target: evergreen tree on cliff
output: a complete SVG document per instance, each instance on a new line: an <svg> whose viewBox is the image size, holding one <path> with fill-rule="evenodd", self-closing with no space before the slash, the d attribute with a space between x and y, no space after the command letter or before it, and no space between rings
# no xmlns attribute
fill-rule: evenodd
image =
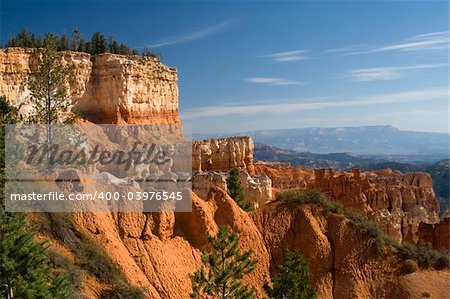
<svg viewBox="0 0 450 299"><path fill-rule="evenodd" d="M251 211L252 207L250 203L245 200L244 195L244 190L240 180L239 170L237 168L233 168L230 172L230 175L227 181L228 194L229 194L244 211Z"/></svg>
<svg viewBox="0 0 450 299"><path fill-rule="evenodd" d="M68 38L66 33L64 33L59 39L58 51L65 51L69 50L69 43Z"/></svg>
<svg viewBox="0 0 450 299"><path fill-rule="evenodd" d="M0 246L0 297L9 299L16 298L41 298L45 299L60 298L68 298L70 294L70 287L66 274L55 275L51 266L46 244L42 242L35 241L36 230L26 229L26 223L24 214L18 213L5 213L1 207L0 212L0 235L1 239Z"/></svg>
<svg viewBox="0 0 450 299"><path fill-rule="evenodd" d="M34 47L35 45L35 38L33 33L25 29L21 29L21 31L15 37L11 37L6 45L8 47Z"/></svg>
<svg viewBox="0 0 450 299"><path fill-rule="evenodd" d="M4 96L0 96L0 209L3 209L4 195L4 191L5 177L4 179L5 171L5 125L12 124L16 123L19 118L19 114L18 109L10 105L9 104Z"/></svg>
<svg viewBox="0 0 450 299"><path fill-rule="evenodd" d="M60 120L63 114L67 109L71 103L71 99L68 93L67 85L72 68L61 63L63 55L63 53L57 51L58 47L58 41L56 36L48 34L45 40L45 46L42 52L42 59L35 72L32 73L28 82L28 87L31 94L31 101L33 109L29 121L33 123L46 124L52 124Z"/></svg>
<svg viewBox="0 0 450 299"><path fill-rule="evenodd" d="M94 55L104 53L108 51L108 46L107 41L105 37L102 33L98 32L95 32L92 37L90 43L90 54Z"/></svg>
<svg viewBox="0 0 450 299"><path fill-rule="evenodd" d="M207 238L209 244L209 250L204 249L202 255L202 267L196 272L191 277L193 291L190 298L194 298L247 299L254 298L254 292L249 290L241 281L244 276L250 273L254 270L257 260L251 258L252 250L241 253L239 249L239 240L234 232L229 232L226 226L221 226L215 238L208 233Z"/></svg>
<svg viewBox="0 0 450 299"><path fill-rule="evenodd" d="M20 120L18 109L12 106L6 101L5 97L0 97L0 208L0 297L9 299L16 298L68 298L70 291L69 283L65 275L56 275L50 266L48 252L45 244L35 241L35 230L27 228L24 214L20 213L6 213L3 206L5 182L4 179L5 165L4 156L5 134L5 124L14 124Z"/></svg>
<svg viewBox="0 0 450 299"><path fill-rule="evenodd" d="M36 55L42 54L41 61L36 71L31 74L28 82L28 86L31 96L32 111L29 117L29 123L46 124L46 144L49 149L52 145L52 124L63 121L62 117L67 110L71 103L71 99L68 93L67 85L70 81L69 78L72 68L62 64L63 52L58 52L58 46L61 44L56 35L47 34L45 41L45 48L41 51L37 51ZM50 161L51 150L47 150L47 161ZM47 171L51 172L53 166L49 163ZM70 115L68 115L67 120L74 118Z"/></svg>
<svg viewBox="0 0 450 299"><path fill-rule="evenodd" d="M281 265L279 273L276 277L272 278L273 288L266 285L264 287L269 297L276 299L312 299L316 298L316 292L311 284L308 263L300 254L287 250L286 253L283 265Z"/></svg>

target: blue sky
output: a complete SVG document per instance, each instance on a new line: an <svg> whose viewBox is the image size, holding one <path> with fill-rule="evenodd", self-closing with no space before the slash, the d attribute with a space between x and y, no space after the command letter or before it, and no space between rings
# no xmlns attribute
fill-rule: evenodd
<svg viewBox="0 0 450 299"><path fill-rule="evenodd" d="M96 30L115 35L117 39L137 48L149 46L163 55L163 62L179 69L180 110L184 123L192 126L194 133L225 133L263 129L352 126L387 124L406 130L448 132L448 85L449 5L447 1L277 1L223 1L219 2L203 1L80 1L76 2L66 1L1 1L1 37L3 41L24 27L36 33L70 31L78 26L86 37Z"/></svg>

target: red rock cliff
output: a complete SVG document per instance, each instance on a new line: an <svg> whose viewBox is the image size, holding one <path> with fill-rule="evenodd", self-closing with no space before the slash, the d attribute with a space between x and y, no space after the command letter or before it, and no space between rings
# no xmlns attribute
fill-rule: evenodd
<svg viewBox="0 0 450 299"><path fill-rule="evenodd" d="M78 107L83 110L89 120L95 123L111 123L180 124L178 112L178 81L176 68L169 67L161 63L157 58L108 54L104 54L92 56L86 53L68 51L64 53L62 63L74 66L71 76L72 81L68 86L69 92ZM23 104L22 108L24 112L31 110L28 104L29 94L27 84L29 75L37 65L39 60L38 50L22 48L0 49L0 94L6 96L7 100L16 106Z"/></svg>

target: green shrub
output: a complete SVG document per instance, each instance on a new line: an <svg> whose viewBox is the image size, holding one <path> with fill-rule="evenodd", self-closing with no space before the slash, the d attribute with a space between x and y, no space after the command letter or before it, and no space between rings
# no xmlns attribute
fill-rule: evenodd
<svg viewBox="0 0 450 299"><path fill-rule="evenodd" d="M291 190L280 193L279 192L276 196L276 200L285 201L304 204L316 204L323 205L326 200L326 199L322 193L316 190Z"/></svg>
<svg viewBox="0 0 450 299"><path fill-rule="evenodd" d="M285 201L289 203L300 204L311 204L318 205L325 209L326 211L334 213L343 214L344 208L342 204L338 202L332 202L327 199L320 191L316 190L290 190L288 191L277 194L276 200Z"/></svg>
<svg viewBox="0 0 450 299"><path fill-rule="evenodd" d="M122 284L123 285L118 285L111 289L103 291L100 295L100 299L145 299L147 298L141 289L133 286Z"/></svg>
<svg viewBox="0 0 450 299"><path fill-rule="evenodd" d="M77 250L77 246L80 241L81 236L77 236L77 231L73 222L72 217L70 213L48 213L46 215L49 222L44 228L47 232L63 243L69 246L69 248L73 250Z"/></svg>
<svg viewBox="0 0 450 299"><path fill-rule="evenodd" d="M53 236L68 246L72 251L76 252L79 259L79 267L96 277L102 282L107 283L126 282L127 280L122 271L115 261L110 258L99 245L87 235L76 229L76 228L70 213L52 213L47 216L50 222L50 229Z"/></svg>
<svg viewBox="0 0 450 299"><path fill-rule="evenodd" d="M434 267L435 268L439 270L443 269L448 268L450 267L450 258L448 254L440 252L439 257L435 260Z"/></svg>
<svg viewBox="0 0 450 299"><path fill-rule="evenodd" d="M83 270L79 267L73 263L67 258L63 255L53 249L49 249L50 259L51 262L55 268L62 269L67 273L67 276L72 287L71 293L71 299L74 293L78 292L81 287L83 279L82 280L83 274Z"/></svg>
<svg viewBox="0 0 450 299"><path fill-rule="evenodd" d="M308 262L301 254L287 250L285 256L283 264L280 266L278 276L272 277L273 287L271 287L265 283L263 287L269 297L269 298L280 299L295 299L299 298L308 299L313 299L317 297L317 293L312 284L310 274Z"/></svg>
<svg viewBox="0 0 450 299"><path fill-rule="evenodd" d="M392 243L388 241L388 236L380 229L376 223L367 218L367 216L357 211L351 210L344 210L343 214L349 219L353 225L361 231L365 235L372 239L374 239L377 252L381 254L386 244Z"/></svg>
<svg viewBox="0 0 450 299"><path fill-rule="evenodd" d="M396 246L399 255L404 259L412 259L416 261L421 268L429 268L442 269L450 267L450 259L448 253L442 252L434 249L428 244L423 244L418 246L407 243Z"/></svg>
<svg viewBox="0 0 450 299"><path fill-rule="evenodd" d="M413 273L417 271L419 267L416 261L411 259L406 259L404 262L403 269L403 273L408 274Z"/></svg>
<svg viewBox="0 0 450 299"><path fill-rule="evenodd" d="M249 211L253 210L253 208L250 202L246 201L244 195L244 190L240 180L239 170L237 168L233 168L230 172L230 176L227 180L228 195L229 194L231 198L233 198L236 203L245 211L249 212Z"/></svg>
<svg viewBox="0 0 450 299"><path fill-rule="evenodd" d="M98 278L101 282L108 283L115 283L119 281L126 281L124 274L115 261L114 261L107 255L105 253L99 245L93 241L88 239L84 239L80 244L80 254L81 264L82 268Z"/></svg>

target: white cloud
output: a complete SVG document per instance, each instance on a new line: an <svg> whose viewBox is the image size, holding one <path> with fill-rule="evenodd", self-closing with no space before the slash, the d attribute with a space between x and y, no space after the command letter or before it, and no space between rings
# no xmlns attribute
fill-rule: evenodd
<svg viewBox="0 0 450 299"><path fill-rule="evenodd" d="M294 50L292 51L280 52L264 55L258 57L263 58L271 58L273 61L278 62L285 62L300 61L308 59L306 55L307 51L305 50Z"/></svg>
<svg viewBox="0 0 450 299"><path fill-rule="evenodd" d="M266 77L249 77L251 78L246 78L246 81L252 83L262 84L275 85L298 85L303 83L298 81L285 79L280 78Z"/></svg>
<svg viewBox="0 0 450 299"><path fill-rule="evenodd" d="M436 32L418 35L416 35L402 42L372 49L371 52L397 51L417 51L432 50L447 49L450 41L449 31L444 31L442 32Z"/></svg>
<svg viewBox="0 0 450 299"><path fill-rule="evenodd" d="M372 81L393 80L398 79L404 77L412 71L418 71L426 69L436 68L445 66L449 66L446 64L423 64L421 65L402 66L392 67L366 68L362 69L355 69L348 72L350 77L355 81L364 82Z"/></svg>
<svg viewBox="0 0 450 299"><path fill-rule="evenodd" d="M368 45L360 44L362 45L352 45L344 47L337 48L325 50L323 53L330 54L346 54L349 52L353 52L360 51L364 49L367 49Z"/></svg>
<svg viewBox="0 0 450 299"><path fill-rule="evenodd" d="M156 48L166 46L191 42L217 33L224 30L230 26L235 22L232 21L227 21L221 23L204 28L200 30L187 33L171 37L154 44L148 46L151 48Z"/></svg>
<svg viewBox="0 0 450 299"><path fill-rule="evenodd" d="M356 45L340 48L327 50L326 53L340 53L344 55L354 55L387 52L416 52L448 50L450 41L450 31L440 31L438 32L434 32L423 34L415 35L398 42L385 45L367 46Z"/></svg>
<svg viewBox="0 0 450 299"><path fill-rule="evenodd" d="M275 103L251 105L219 106L215 106L196 108L190 109L182 114L182 119L189 120L206 117L218 117L228 115L249 115L257 113L271 113L286 114L306 110L316 110L332 108L388 104L401 103L416 102L439 99L448 100L449 89L432 89L416 91L409 91L371 96L344 101L323 101L323 99L319 99L310 102L303 100L297 102L281 103L277 102Z"/></svg>

